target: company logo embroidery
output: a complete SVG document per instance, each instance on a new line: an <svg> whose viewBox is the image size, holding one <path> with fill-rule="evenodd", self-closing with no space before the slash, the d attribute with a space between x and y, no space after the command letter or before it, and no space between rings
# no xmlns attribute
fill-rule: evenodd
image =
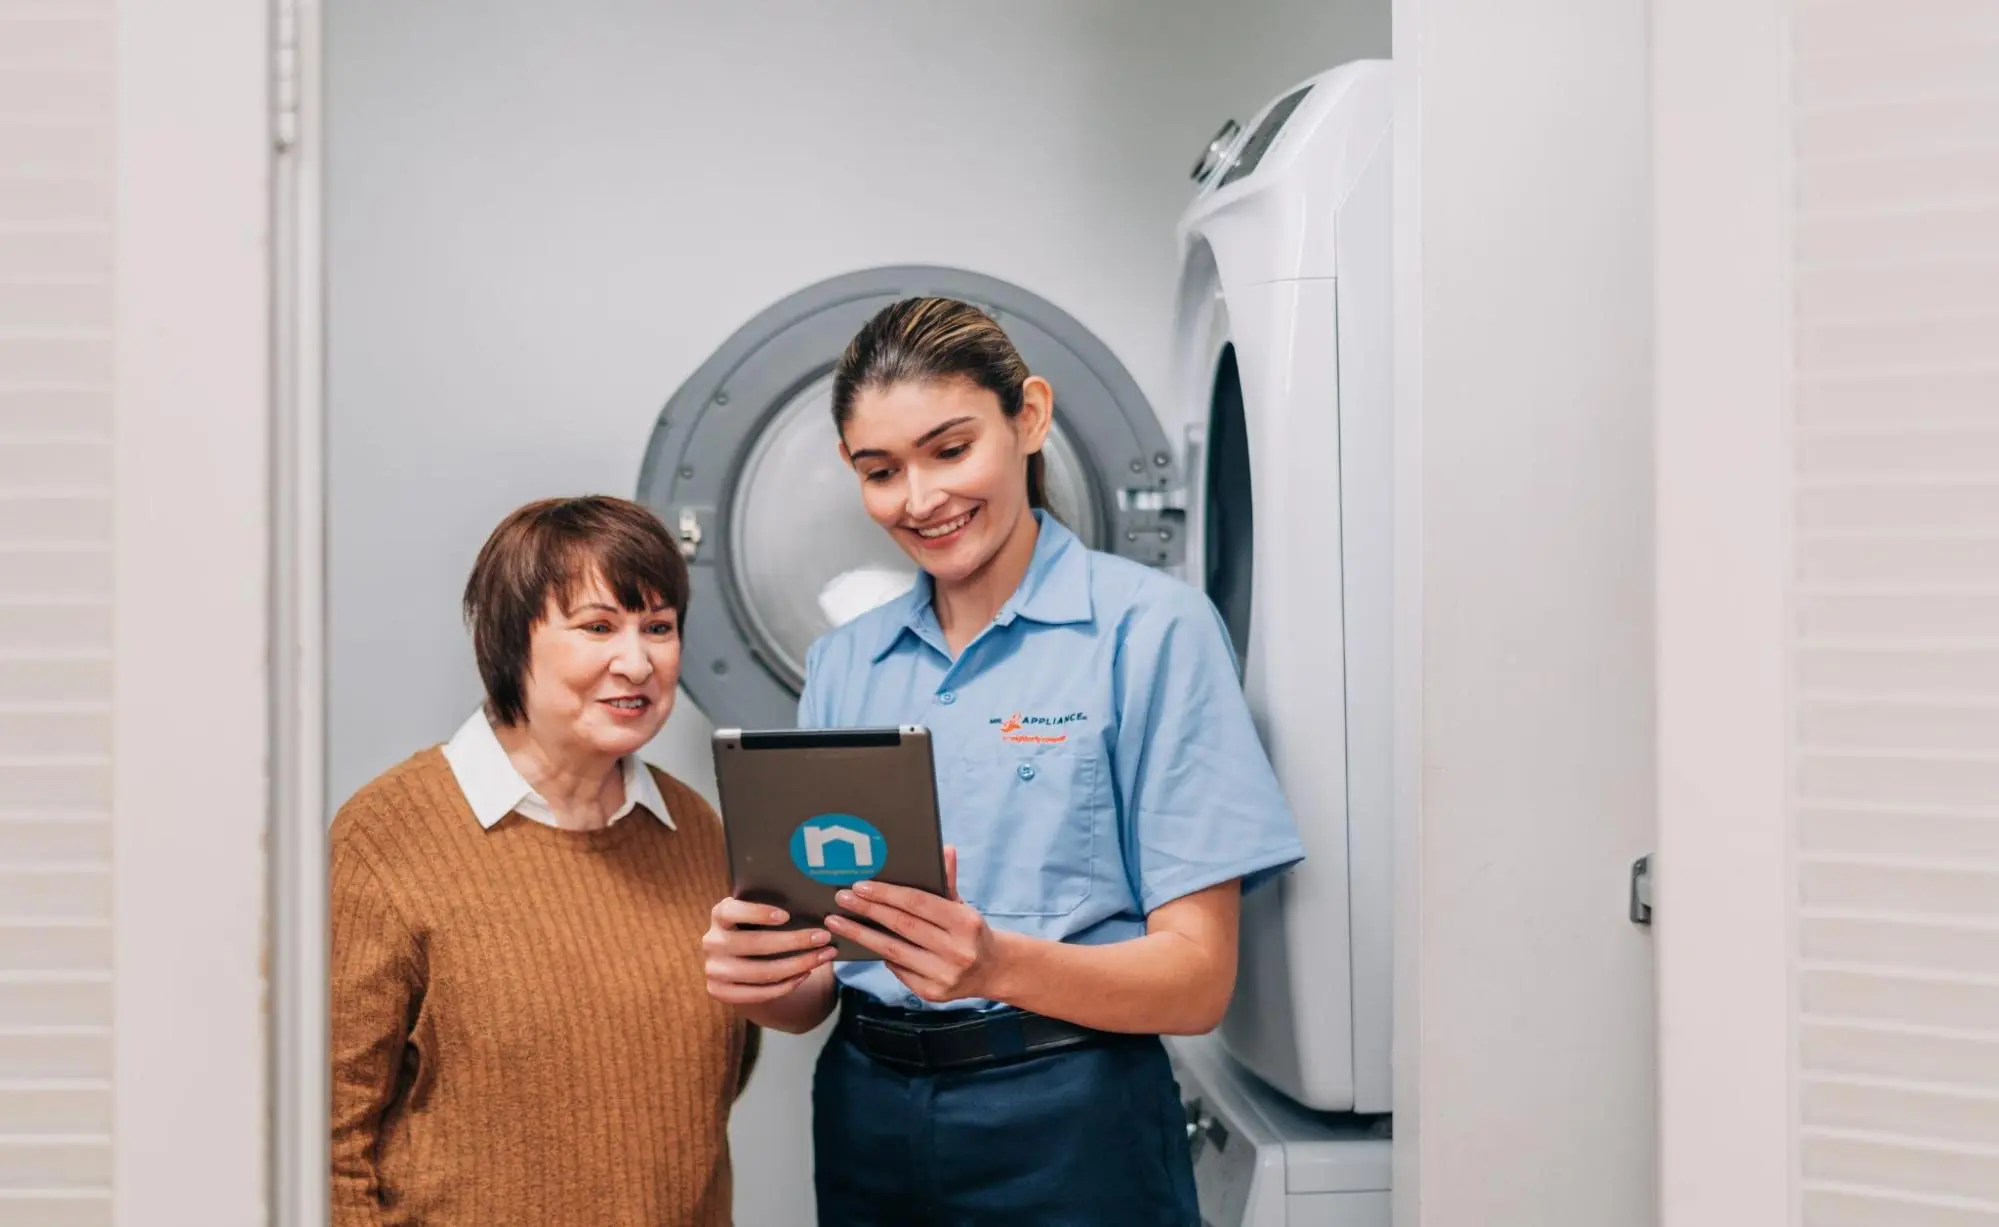
<svg viewBox="0 0 1999 1227"><path fill-rule="evenodd" d="M1083 712L1075 712L1058 716L1024 716L1017 712L1004 717L992 717L989 722L997 728L1003 742L1019 744L1061 744L1066 742L1068 735L1063 726L1087 719Z"/></svg>
<svg viewBox="0 0 1999 1227"><path fill-rule="evenodd" d="M789 844L789 852L795 866L808 877L827 885L846 885L874 875L886 861L886 840L873 825L855 815L840 813L827 813L808 818L796 828Z"/></svg>

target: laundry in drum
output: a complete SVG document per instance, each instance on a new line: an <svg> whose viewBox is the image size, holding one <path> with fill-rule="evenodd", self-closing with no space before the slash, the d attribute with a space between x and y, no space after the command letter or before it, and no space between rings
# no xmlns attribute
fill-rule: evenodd
<svg viewBox="0 0 1999 1227"><path fill-rule="evenodd" d="M908 592L916 582L915 572L876 566L862 566L840 573L823 586L818 597L819 607L833 626L840 626Z"/></svg>

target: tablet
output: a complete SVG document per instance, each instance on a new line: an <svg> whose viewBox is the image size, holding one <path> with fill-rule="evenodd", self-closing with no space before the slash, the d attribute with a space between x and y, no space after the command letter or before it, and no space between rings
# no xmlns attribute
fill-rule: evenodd
<svg viewBox="0 0 1999 1227"><path fill-rule="evenodd" d="M812 729L772 731L719 730L713 736L713 754L735 898L783 908L790 916L783 929L821 927L824 917L837 911L835 892L860 880L877 880L947 895L930 733L923 727ZM836 961L879 960L879 954L835 936Z"/></svg>

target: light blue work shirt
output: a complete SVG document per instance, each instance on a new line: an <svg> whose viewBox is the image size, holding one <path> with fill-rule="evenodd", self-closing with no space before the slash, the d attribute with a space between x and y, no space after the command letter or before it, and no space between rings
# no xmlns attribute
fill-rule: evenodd
<svg viewBox="0 0 1999 1227"><path fill-rule="evenodd" d="M1204 593L1158 570L1088 548L1062 524L1038 511L1039 534L1026 577L989 626L953 661L933 608L930 581L819 638L810 648L798 719L801 727L926 726L931 730L943 837L957 848L959 894L995 927L1046 939L1095 944L1140 937L1151 910L1209 886L1240 878L1245 892L1304 858L1294 821L1250 718L1225 625ZM885 1003L914 1009L928 1006L878 961L837 963L839 980Z"/></svg>

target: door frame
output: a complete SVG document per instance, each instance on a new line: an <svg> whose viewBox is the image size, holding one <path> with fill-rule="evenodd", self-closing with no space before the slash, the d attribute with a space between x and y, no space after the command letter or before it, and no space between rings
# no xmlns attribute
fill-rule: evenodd
<svg viewBox="0 0 1999 1227"><path fill-rule="evenodd" d="M126 1227L156 1222L165 1208L202 1207L209 1222L243 1225L270 1218L269 939L268 825L271 758L272 277L271 9L223 0L176 0L115 7L116 147L113 163L115 277L113 473L112 741L113 1142L111 1222Z"/></svg>
<svg viewBox="0 0 1999 1227"><path fill-rule="evenodd" d="M326 795L326 571L324 337L324 0L279 0L275 41L278 78L277 157L272 186L273 516L271 617L274 627L270 868L273 974L270 1091L273 1107L270 1155L273 1221L288 1227L323 1227L329 1220L328 829L332 810Z"/></svg>
<svg viewBox="0 0 1999 1227"><path fill-rule="evenodd" d="M1678 0L1652 6L1653 40L1657 621L1659 816L1657 909L1662 1227L1700 1227L1728 1221L1782 1226L1798 1222L1794 1069L1793 822L1789 783L1790 463L1787 15L1789 0Z"/></svg>

